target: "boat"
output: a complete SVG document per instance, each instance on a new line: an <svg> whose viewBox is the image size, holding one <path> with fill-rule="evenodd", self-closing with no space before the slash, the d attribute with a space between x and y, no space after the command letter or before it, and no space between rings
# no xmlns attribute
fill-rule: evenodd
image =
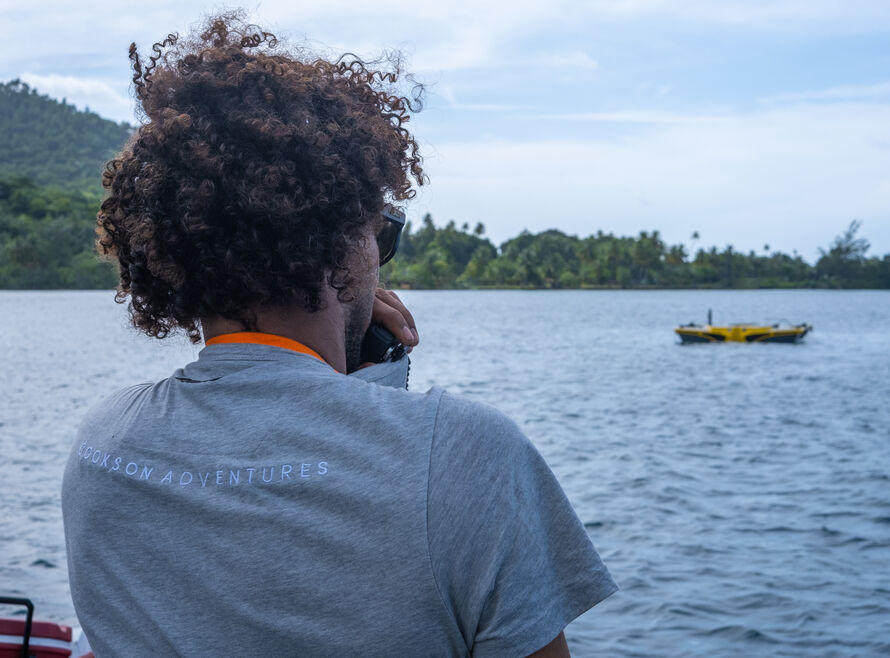
<svg viewBox="0 0 890 658"><path fill-rule="evenodd" d="M0 605L20 606L26 608L26 615L24 619L20 617L0 618L0 658L19 658L24 655L33 658L95 658L86 637L80 629L47 621L37 621L33 619L34 606L31 600L24 598L0 596Z"/></svg>
<svg viewBox="0 0 890 658"><path fill-rule="evenodd" d="M794 343L800 341L814 328L808 324L789 325L748 323L739 323L726 326L714 326L712 322L712 316L710 308L708 314L708 321L706 325L699 325L691 323L677 327L675 331L679 336L682 343L703 343L726 342L759 343L769 342L778 343Z"/></svg>

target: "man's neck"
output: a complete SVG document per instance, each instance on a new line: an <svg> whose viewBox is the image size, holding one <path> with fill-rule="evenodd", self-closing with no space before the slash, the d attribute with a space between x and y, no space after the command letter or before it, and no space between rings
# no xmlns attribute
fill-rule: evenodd
<svg viewBox="0 0 890 658"><path fill-rule="evenodd" d="M256 331L282 336L299 342L315 351L338 372L345 373L347 369L345 349L345 321L341 305L328 303L322 310L312 313L297 307L287 307L256 310ZM205 342L216 336L245 331L245 327L239 322L216 316L202 318L201 323Z"/></svg>

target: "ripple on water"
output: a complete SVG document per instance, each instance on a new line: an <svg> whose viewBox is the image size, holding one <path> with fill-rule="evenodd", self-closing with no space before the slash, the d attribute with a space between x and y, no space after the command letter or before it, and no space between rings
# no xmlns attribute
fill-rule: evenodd
<svg viewBox="0 0 890 658"><path fill-rule="evenodd" d="M886 405L890 340L890 294L882 291L712 291L406 292L403 296L424 336L412 359L411 389L419 392L436 383L507 411L528 434L556 473L622 590L568 627L567 636L575 656L890 656L890 593L885 582L890 571L890 440L890 405ZM122 312L107 293L0 293L0 335L4 335L4 366L24 376L0 378L0 452L4 465L0 493L0 580L6 593L35 597L41 616L70 624L74 619L68 597L65 550L58 507L58 482L78 420L92 402L133 381L159 379L192 358L195 349L183 341L178 347L140 339L125 331ZM710 308L726 318L805 318L819 329L800 346L702 346L703 350L678 348L671 329ZM858 334L848 331L854 317Z"/></svg>

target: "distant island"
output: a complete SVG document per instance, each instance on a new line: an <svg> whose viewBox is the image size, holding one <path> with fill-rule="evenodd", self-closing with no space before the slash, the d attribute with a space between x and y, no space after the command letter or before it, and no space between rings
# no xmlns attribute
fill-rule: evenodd
<svg viewBox="0 0 890 658"><path fill-rule="evenodd" d="M418 224L407 223L397 257L381 269L381 281L394 288L435 289L474 288L567 289L594 288L890 288L890 255L866 257L869 243L857 234L861 224L854 220L821 254L815 265L764 246L762 253L735 251L732 246L689 249L684 244L665 244L658 231L642 232L634 238L601 233L581 238L553 229L534 234L525 231L496 247L485 235L485 226L450 223L438 227L429 213ZM133 126L113 122L40 94L18 79L0 85L0 289L99 289L115 287L117 275L112 265L99 259L93 251L95 216L102 198L100 169L132 132Z"/></svg>

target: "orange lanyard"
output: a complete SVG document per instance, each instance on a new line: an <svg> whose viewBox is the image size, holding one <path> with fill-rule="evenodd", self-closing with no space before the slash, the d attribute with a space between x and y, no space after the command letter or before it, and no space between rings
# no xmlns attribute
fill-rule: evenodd
<svg viewBox="0 0 890 658"><path fill-rule="evenodd" d="M330 366L318 353L305 345L295 340L277 335L259 332L236 332L216 336L205 341L205 345L243 343L267 345L287 349L314 357Z"/></svg>

